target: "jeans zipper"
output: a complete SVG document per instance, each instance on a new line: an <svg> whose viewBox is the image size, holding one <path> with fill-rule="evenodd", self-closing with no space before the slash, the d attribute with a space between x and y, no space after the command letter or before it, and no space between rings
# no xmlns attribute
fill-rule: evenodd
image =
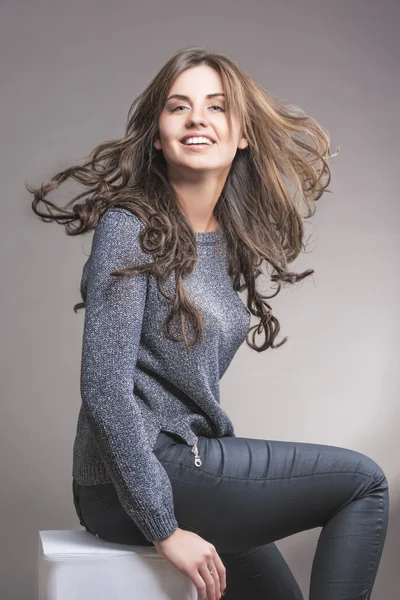
<svg viewBox="0 0 400 600"><path fill-rule="evenodd" d="M196 435L196 437L197 441L192 445L191 446L191 452L195 455L194 462L194 463L196 467L200 467L202 464L198 448L198 439ZM176 433L171 431L165 426L161 425L160 431L162 429L163 431L171 433ZM184 435L180 434L176 434L174 435L179 435L189 446L190 444L189 442Z"/></svg>
<svg viewBox="0 0 400 600"><path fill-rule="evenodd" d="M200 467L202 463L202 461L201 461L198 449L198 444L197 442L192 446L191 451L194 455L195 453L194 463L196 467Z"/></svg>

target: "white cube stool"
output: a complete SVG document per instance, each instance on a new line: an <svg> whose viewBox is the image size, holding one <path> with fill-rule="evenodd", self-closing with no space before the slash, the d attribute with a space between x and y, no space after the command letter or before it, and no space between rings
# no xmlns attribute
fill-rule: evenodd
<svg viewBox="0 0 400 600"><path fill-rule="evenodd" d="M83 529L81 530L49 530L39 531L39 600L198 600L197 591L191 580L158 554L154 547L126 545L106 542Z"/></svg>

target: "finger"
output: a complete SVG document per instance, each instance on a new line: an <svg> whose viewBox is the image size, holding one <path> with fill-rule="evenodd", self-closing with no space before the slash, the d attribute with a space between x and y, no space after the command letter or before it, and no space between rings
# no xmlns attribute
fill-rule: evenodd
<svg viewBox="0 0 400 600"><path fill-rule="evenodd" d="M202 577L197 570L196 571L190 572L189 576L193 583L196 588L198 596L198 600L206 600L207 596L206 595L206 586L205 582Z"/></svg>
<svg viewBox="0 0 400 600"><path fill-rule="evenodd" d="M219 579L219 574L215 566L215 565L210 568L213 572L212 574L208 571L213 578L214 578L215 594L215 598L216 600L220 600L220 599L222 595L222 590L221 583Z"/></svg>
<svg viewBox="0 0 400 600"><path fill-rule="evenodd" d="M226 588L226 569L217 551L215 549L213 560L219 576L220 588L220 593L222 594L223 590L224 592Z"/></svg>
<svg viewBox="0 0 400 600"><path fill-rule="evenodd" d="M216 570L212 576L206 564L203 564L198 570L206 585L206 596L207 600L219 600L219 596L215 596L218 591L219 589L218 581L216 585L214 576L216 575Z"/></svg>
<svg viewBox="0 0 400 600"><path fill-rule="evenodd" d="M210 573L214 579L216 598L216 600L220 600L222 593L222 589L220 581L219 573L215 565L212 561L210 564L208 562L207 565ZM211 571L213 571L213 573L210 572Z"/></svg>

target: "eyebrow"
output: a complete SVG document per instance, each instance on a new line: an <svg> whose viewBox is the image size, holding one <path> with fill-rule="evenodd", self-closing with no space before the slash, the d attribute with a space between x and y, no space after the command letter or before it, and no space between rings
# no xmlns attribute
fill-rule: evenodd
<svg viewBox="0 0 400 600"><path fill-rule="evenodd" d="M171 95L167 100L168 101L175 98L177 99L184 100L190 102L190 98L188 96L180 94L173 94L175 95ZM206 95L206 99L208 99L219 96L225 96L225 94L223 93L214 93Z"/></svg>

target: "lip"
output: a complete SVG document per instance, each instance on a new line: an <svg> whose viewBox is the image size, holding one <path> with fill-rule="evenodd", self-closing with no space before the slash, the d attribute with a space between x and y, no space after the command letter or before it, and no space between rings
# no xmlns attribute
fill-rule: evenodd
<svg viewBox="0 0 400 600"><path fill-rule="evenodd" d="M199 134L193 133L191 133L186 135L179 141L182 143L184 143L186 139L193 137L205 137L211 141L211 142L216 143L214 139L210 136L206 134L201 133L203 134L197 133Z"/></svg>
<svg viewBox="0 0 400 600"><path fill-rule="evenodd" d="M195 145L187 145L181 142L180 142L183 147L187 150L193 152L202 152L207 151L207 150L212 148L215 143L211 144Z"/></svg>

